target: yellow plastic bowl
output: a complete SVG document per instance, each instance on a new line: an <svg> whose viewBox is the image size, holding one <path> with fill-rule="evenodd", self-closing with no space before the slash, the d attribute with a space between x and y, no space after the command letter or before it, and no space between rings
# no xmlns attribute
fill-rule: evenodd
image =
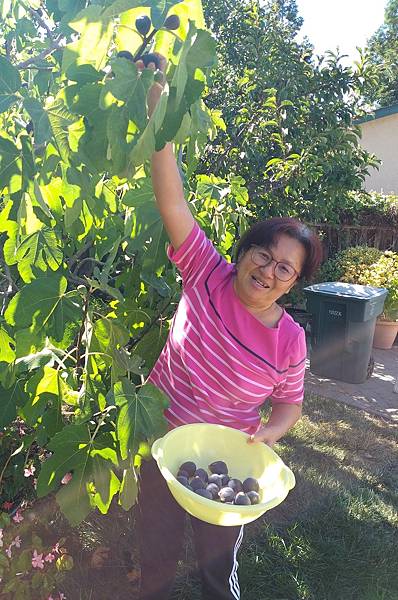
<svg viewBox="0 0 398 600"><path fill-rule="evenodd" d="M225 426L199 423L175 428L153 443L151 452L176 501L189 513L199 519L209 523L224 526L236 526L251 522L281 503L295 484L294 474L271 448L262 443L247 444L248 434ZM197 466L206 469L210 463L216 460L226 461L231 476L243 480L249 476L254 477L260 482L260 504L248 506L223 504L202 497L180 484L175 477L180 465L187 460L194 461Z"/></svg>

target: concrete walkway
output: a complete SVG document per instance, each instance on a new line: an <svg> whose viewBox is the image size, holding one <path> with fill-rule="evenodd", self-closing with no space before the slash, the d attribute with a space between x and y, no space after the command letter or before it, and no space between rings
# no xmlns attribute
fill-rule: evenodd
<svg viewBox="0 0 398 600"><path fill-rule="evenodd" d="M398 393L394 393L394 388L398 378L398 346L396 345L390 350L381 350L373 348L372 352L375 362L375 367L372 377L361 384L351 384L331 379L321 378L311 373L309 369L309 360L307 361L306 382L305 386L306 390L327 398L338 400L385 418L398 424Z"/></svg>

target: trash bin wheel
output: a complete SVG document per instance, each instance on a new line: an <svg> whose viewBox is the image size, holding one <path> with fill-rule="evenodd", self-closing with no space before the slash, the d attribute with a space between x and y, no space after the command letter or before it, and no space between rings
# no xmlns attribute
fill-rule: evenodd
<svg viewBox="0 0 398 600"><path fill-rule="evenodd" d="M374 358L372 355L369 360L368 366L367 369L367 377L365 378L369 379L372 375L374 370L375 362Z"/></svg>

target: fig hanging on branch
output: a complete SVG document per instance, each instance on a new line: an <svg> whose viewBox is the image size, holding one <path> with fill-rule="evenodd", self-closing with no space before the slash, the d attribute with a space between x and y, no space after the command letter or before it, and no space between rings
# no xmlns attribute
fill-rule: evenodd
<svg viewBox="0 0 398 600"><path fill-rule="evenodd" d="M164 24L164 28L168 29L169 30L177 30L180 26L180 20L178 16L174 14L168 16L165 21Z"/></svg>
<svg viewBox="0 0 398 600"><path fill-rule="evenodd" d="M144 15L142 16L137 18L135 22L135 25L137 30L141 35L146 36L150 30L152 25L151 19L148 16Z"/></svg>
<svg viewBox="0 0 398 600"><path fill-rule="evenodd" d="M132 53L126 50L125 50L117 52L117 57L120 58L125 58L128 60L133 62L134 60Z"/></svg>

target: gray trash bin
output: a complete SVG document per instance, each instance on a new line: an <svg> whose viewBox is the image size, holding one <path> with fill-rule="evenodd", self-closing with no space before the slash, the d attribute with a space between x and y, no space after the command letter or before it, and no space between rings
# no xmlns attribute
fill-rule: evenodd
<svg viewBox="0 0 398 600"><path fill-rule="evenodd" d="M366 380L377 316L382 313L385 299L388 293L386 289L338 282L327 282L309 286L304 289L307 299L307 310L312 314L311 337L310 369L314 374L351 383L361 383Z"/></svg>

